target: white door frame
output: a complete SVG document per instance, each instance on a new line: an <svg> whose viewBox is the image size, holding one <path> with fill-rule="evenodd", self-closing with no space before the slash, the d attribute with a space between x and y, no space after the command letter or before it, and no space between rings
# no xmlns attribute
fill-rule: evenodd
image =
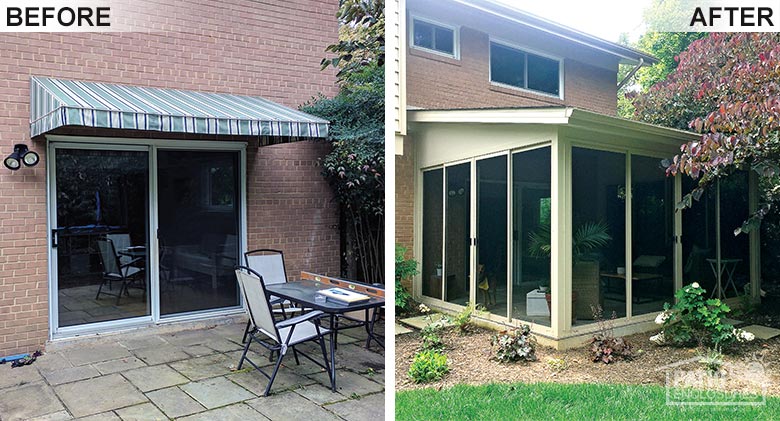
<svg viewBox="0 0 780 421"><path fill-rule="evenodd" d="M247 214L246 143L227 141L200 141L157 139L84 137L52 135L47 137L47 234L49 309L49 340L142 327L155 324L196 320L241 313L245 312L243 297L239 293L239 305L234 307L198 311L165 316L161 316L159 306L159 246L156 233L159 226L157 196L157 153L158 149L173 150L202 151L214 150L239 152L239 192L240 198L239 221L239 257L247 248ZM56 226L56 163L55 154L57 148L68 149L85 149L115 151L147 151L149 160L149 219L148 223L150 286L149 299L150 315L74 326L59 327L58 289L57 276L57 252L52 246L52 231Z"/></svg>

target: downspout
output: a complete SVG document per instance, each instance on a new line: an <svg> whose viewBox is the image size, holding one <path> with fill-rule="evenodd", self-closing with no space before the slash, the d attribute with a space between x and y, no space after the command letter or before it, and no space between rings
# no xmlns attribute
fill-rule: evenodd
<svg viewBox="0 0 780 421"><path fill-rule="evenodd" d="M639 69L643 66L644 62L643 58L639 57L639 62L635 68L634 68L619 82L617 87L618 91L632 78Z"/></svg>

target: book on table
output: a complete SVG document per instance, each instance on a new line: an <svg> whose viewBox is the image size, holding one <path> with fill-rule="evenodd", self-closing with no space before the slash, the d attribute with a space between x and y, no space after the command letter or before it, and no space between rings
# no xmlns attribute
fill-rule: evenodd
<svg viewBox="0 0 780 421"><path fill-rule="evenodd" d="M325 296L330 299L336 300L336 301L350 304L355 303L366 301L370 299L369 296L345 289L341 288L331 288L319 291L319 293Z"/></svg>

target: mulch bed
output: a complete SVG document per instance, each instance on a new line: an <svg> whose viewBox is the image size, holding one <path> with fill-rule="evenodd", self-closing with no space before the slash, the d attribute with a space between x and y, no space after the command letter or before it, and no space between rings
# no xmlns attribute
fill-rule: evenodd
<svg viewBox="0 0 780 421"><path fill-rule="evenodd" d="M647 339L656 332L641 333L625 337L638 355L631 361L618 361L608 365L591 361L587 347L561 351L539 345L536 349L537 361L502 364L493 360L490 339L495 331L478 328L472 329L472 333L464 335L452 328L441 334L447 347L444 351L450 361L450 372L439 382L420 385L413 383L407 374L411 362L421 343L419 332L414 332L396 337L396 391L429 387L441 388L461 384L482 384L492 382L514 383L518 382L597 383L648 384L665 385L666 373L661 367L697 356L697 350L655 346ZM771 381L767 391L770 395L780 396L780 336L767 341L757 339L751 343L743 345L725 356L725 361L738 362L755 357L760 358ZM565 359L567 368L557 373L547 362L551 358ZM695 369L698 364L692 362L689 366Z"/></svg>

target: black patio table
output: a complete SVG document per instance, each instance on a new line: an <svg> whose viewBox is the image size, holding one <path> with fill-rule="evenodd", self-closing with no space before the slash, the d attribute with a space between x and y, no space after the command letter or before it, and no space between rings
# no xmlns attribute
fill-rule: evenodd
<svg viewBox="0 0 780 421"><path fill-rule="evenodd" d="M382 290L373 286L355 282L303 272L300 280L284 283L265 285L267 294L283 298L307 308L318 310L328 314L330 325L330 341L331 387L332 391L336 392L335 367L336 332L338 328L338 317L346 313L364 310L366 316L364 324L370 341L374 337L373 330L369 325L369 313L371 309L375 309L384 305L385 301L384 296L378 296L365 291L378 291ZM314 300L320 290L329 289L329 288L340 287L362 293L370 297L370 300L348 304L329 299L322 301ZM360 325L353 324L343 328L352 328ZM306 276L313 279L305 279Z"/></svg>

